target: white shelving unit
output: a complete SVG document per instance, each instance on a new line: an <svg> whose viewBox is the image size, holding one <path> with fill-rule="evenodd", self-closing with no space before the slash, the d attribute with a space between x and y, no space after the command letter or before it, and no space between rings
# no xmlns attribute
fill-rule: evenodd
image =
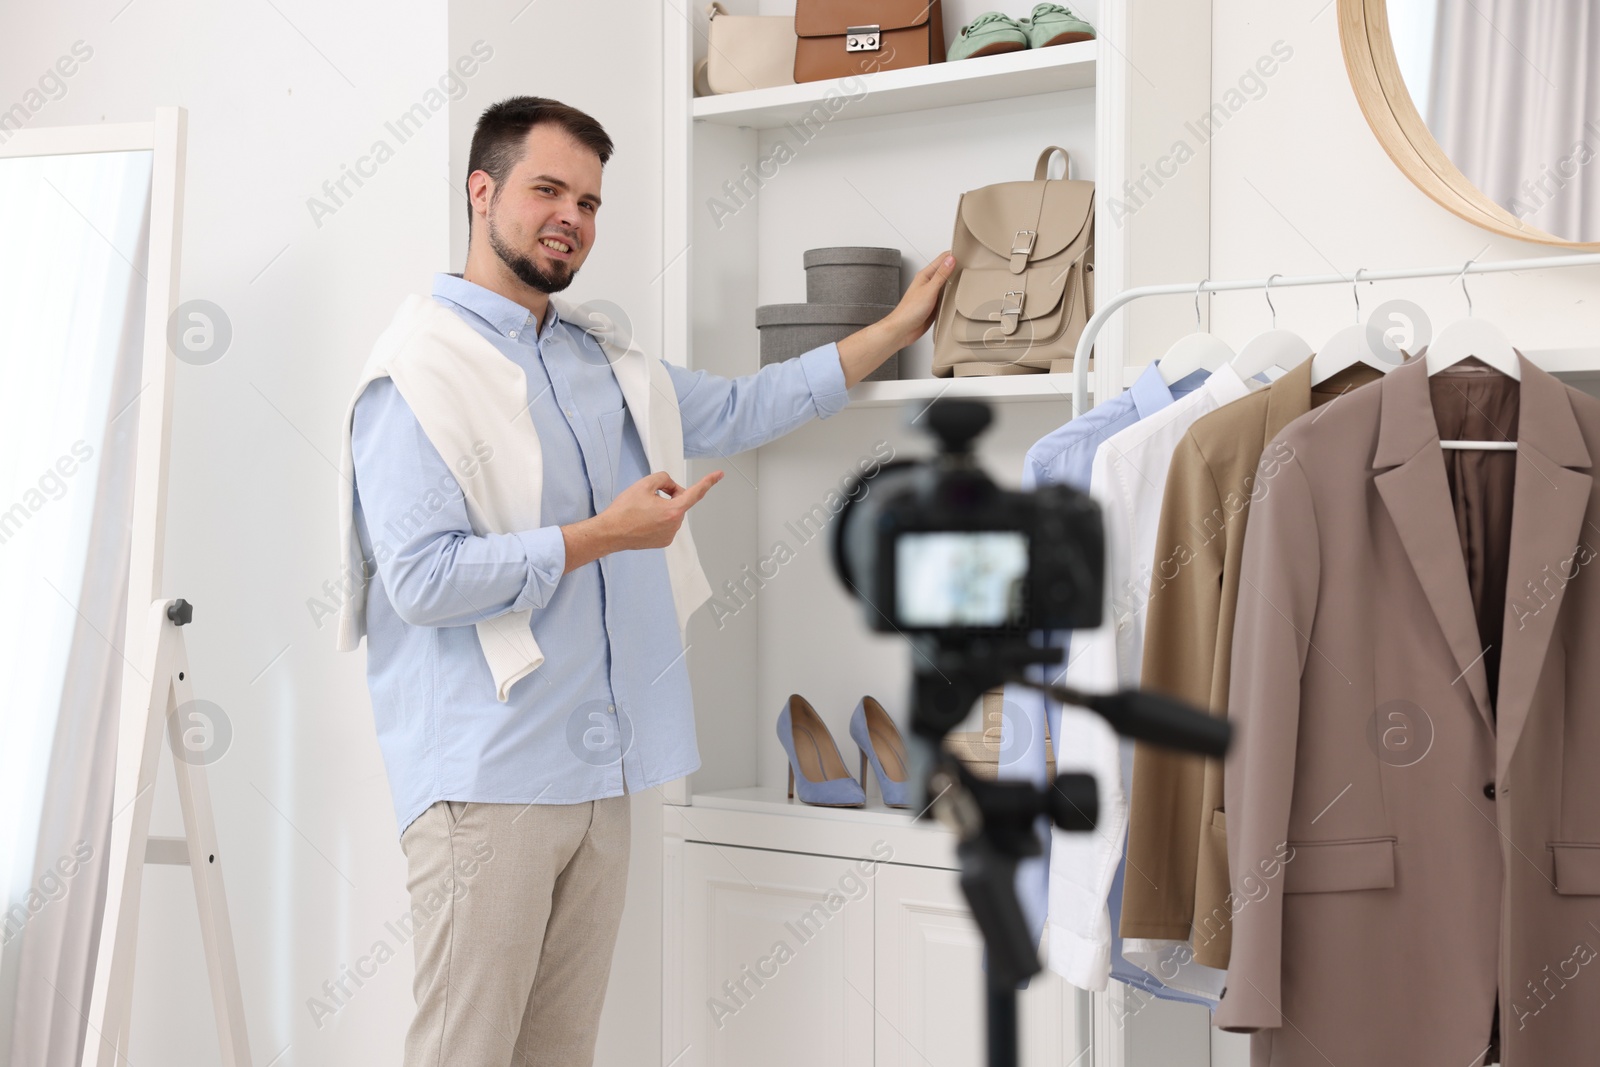
<svg viewBox="0 0 1600 1067"><path fill-rule="evenodd" d="M855 119L1019 98L1038 94L1094 87L1098 42L1083 43L990 56L976 62L963 62L872 72L861 77L814 82L694 99L692 112L694 121L755 129L773 129L803 120L818 106L840 97L848 98L848 118Z"/></svg>
<svg viewBox="0 0 1600 1067"><path fill-rule="evenodd" d="M722 610L702 610L690 624L689 651L702 769L667 791L664 867L663 1049L676 1066L752 1063L752 1016L762 1019L764 1064L811 1063L802 1051L823 1040L827 1062L971 1064L982 1061L981 945L956 889L954 839L941 827L883 807L872 782L867 810L812 808L786 799L786 761L775 734L776 715L789 692L805 694L827 722L849 767L857 764L847 718L861 694L877 696L904 724L910 661L901 639L872 633L831 570L831 498L862 461L927 454L932 448L911 420L935 398L972 396L993 402L997 416L978 453L996 479L1016 485L1027 447L1071 416L1071 375L933 379L931 333L901 353L902 380L858 384L846 410L751 453L692 463L691 478L720 467L728 475L693 515L695 537ZM1097 292L1205 275L1209 250L1209 161L1203 144L1180 172L1152 185L1147 165L1170 153L1172 132L1210 107L1209 3L1103 1L1078 7L1099 29L1098 41L715 97L691 97L693 63L706 52L704 15L666 7L663 16L664 203L663 348L669 359L734 377L757 369L756 307L804 300L803 251L816 246L869 245L902 249L902 282L948 247L960 194L994 182L1030 179L1040 150L1058 144L1071 154L1071 177L1097 181ZM1196 1067L1212 1064L1204 1022L1167 1026L1161 1008L1141 1010L1134 1025L1113 1024L1115 1003L1076 992L1046 971L1023 996L1024 1063ZM852 863L879 861L869 903L848 903L818 950L806 949L732 1016L713 1008L729 980L786 935L780 918L825 896ZM1092 389L1101 396L1121 389L1150 357L1193 326L1193 309L1177 301L1139 306L1107 328L1096 350ZM944 0L946 39L990 5L982 0ZM793 0L723 2L734 14L791 14ZM806 1028L828 1011L846 1020L823 1039ZM846 986L871 1002L863 1014L837 998ZM1177 1033L1176 1046L1141 1040L1140 1029ZM1125 202L1141 180L1150 191L1132 211Z"/></svg>

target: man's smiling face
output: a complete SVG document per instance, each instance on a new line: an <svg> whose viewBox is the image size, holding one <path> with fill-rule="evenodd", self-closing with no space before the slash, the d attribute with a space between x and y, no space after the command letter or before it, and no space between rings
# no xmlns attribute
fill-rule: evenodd
<svg viewBox="0 0 1600 1067"><path fill-rule="evenodd" d="M524 284L545 293L557 293L568 287L593 246L596 235L596 217L600 204L602 164L596 154L557 125L543 123L527 131L522 159L495 189L488 208L487 233L491 249Z"/></svg>

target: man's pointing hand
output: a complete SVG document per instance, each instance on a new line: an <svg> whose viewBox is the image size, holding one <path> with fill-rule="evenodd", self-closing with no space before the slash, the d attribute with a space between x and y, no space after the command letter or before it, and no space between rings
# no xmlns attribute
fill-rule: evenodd
<svg viewBox="0 0 1600 1067"><path fill-rule="evenodd" d="M690 487L679 486L666 472L655 472L637 481L617 495L608 507L596 516L562 528L566 549L566 572L612 552L637 549L664 548L674 539L688 511L725 475L721 470L712 472Z"/></svg>

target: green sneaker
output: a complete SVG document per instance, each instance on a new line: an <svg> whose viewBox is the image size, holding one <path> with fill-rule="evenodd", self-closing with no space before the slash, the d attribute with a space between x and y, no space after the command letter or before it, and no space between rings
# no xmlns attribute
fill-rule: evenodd
<svg viewBox="0 0 1600 1067"><path fill-rule="evenodd" d="M999 11L988 11L977 16L972 22L961 28L947 51L947 61L1025 50L1028 46L1028 35L1017 21Z"/></svg>
<svg viewBox="0 0 1600 1067"><path fill-rule="evenodd" d="M1093 27L1060 3L1039 3L1034 6L1030 17L1020 20L1020 26L1025 31L1030 47L1035 48L1092 40L1096 36Z"/></svg>

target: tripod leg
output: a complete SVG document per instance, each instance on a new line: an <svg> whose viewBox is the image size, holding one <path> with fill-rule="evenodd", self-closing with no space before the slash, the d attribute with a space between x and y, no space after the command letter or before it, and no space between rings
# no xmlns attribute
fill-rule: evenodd
<svg viewBox="0 0 1600 1067"><path fill-rule="evenodd" d="M1018 1019L1016 990L989 982L986 984L987 996L987 1038L989 1067L1018 1067Z"/></svg>

